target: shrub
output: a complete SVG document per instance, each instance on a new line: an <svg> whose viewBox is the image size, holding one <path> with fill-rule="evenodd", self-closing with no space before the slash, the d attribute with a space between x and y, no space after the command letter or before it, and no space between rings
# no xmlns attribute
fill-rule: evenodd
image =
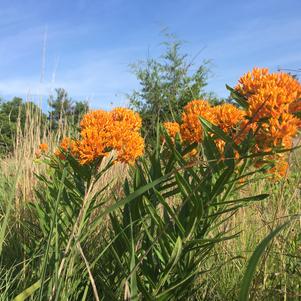
<svg viewBox="0 0 301 301"><path fill-rule="evenodd" d="M191 57L186 53L183 52L183 43L171 35L167 35L167 41L163 42L164 50L164 54L158 58L149 58L143 61L139 61L131 66L134 74L137 78L139 82L140 88L128 96L130 101L131 108L139 112L143 120L143 136L147 138L148 143L153 142L156 134L156 125L158 121L178 121L184 106L193 99L206 98L213 102L218 102L217 98L212 94L204 92L210 72L209 69L209 61L204 60L200 63L197 62L197 56Z"/></svg>

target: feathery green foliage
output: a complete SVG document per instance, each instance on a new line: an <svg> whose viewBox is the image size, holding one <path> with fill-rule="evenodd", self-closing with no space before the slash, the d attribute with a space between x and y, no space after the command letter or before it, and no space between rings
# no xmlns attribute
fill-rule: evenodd
<svg viewBox="0 0 301 301"><path fill-rule="evenodd" d="M201 99L205 97L213 102L217 102L217 98L211 93L206 93L203 88L207 85L207 81L209 74L209 66L210 62L205 60L197 66L195 66L198 55L194 57L189 57L187 53L183 53L183 42L179 40L172 35L167 35L166 41L162 43L165 48L164 54L158 58L148 58L144 61L140 61L131 66L133 71L139 82L141 88L128 95L131 107L140 113L143 120L143 135L153 139L155 135L155 130L158 120L163 121L179 121L180 116L183 108L187 103L193 99Z"/></svg>

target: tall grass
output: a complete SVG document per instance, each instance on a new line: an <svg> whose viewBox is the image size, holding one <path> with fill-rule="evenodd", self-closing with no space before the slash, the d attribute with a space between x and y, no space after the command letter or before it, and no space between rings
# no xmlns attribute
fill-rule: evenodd
<svg viewBox="0 0 301 301"><path fill-rule="evenodd" d="M14 139L13 152L7 155L7 157L0 161L0 165L3 175L10 177L12 177L18 173L18 178L16 184L16 196L15 201L17 202L16 206L18 207L20 202L25 202L31 200L34 196L33 191L36 181L35 173L39 173L45 170L45 165L38 161L36 152L41 143L47 143L50 151L54 151L63 137L75 134L78 124L74 124L73 120L67 119L62 110L58 121L56 121L57 129L53 130L53 120L46 121L44 116L42 110L38 110L36 105L31 105L33 104L30 102L25 103L25 122L23 127L21 124L21 117L23 106L20 106L15 135Z"/></svg>
<svg viewBox="0 0 301 301"><path fill-rule="evenodd" d="M240 209L230 222L229 227L242 231L240 237L237 239L223 243L217 248L215 259L221 262L228 262L231 258L235 258L231 263L226 265L215 274L213 275L211 285L215 286L213 295L217 295L219 299L228 300L235 299L240 289L240 281L245 270L245 266L246 262L259 242L263 238L274 229L289 219L294 220L281 234L276 237L273 243L268 249L258 269L252 290L255 300L299 300L301 297L301 234L301 220L300 216L301 210L301 195L300 150L297 150L291 154L290 165L290 170L286 177L280 182L273 182L268 179L263 179L258 182L248 184L244 189L254 194L258 194L266 192L270 192L270 196L266 201L251 205L250 207Z"/></svg>
<svg viewBox="0 0 301 301"><path fill-rule="evenodd" d="M234 161L219 163L219 171L215 162L208 168L201 166L196 175L195 169L188 169L182 155L190 150L175 148L167 135L166 140L173 152L168 163L162 161L163 154L156 152L135 170L118 163L112 166L110 158L102 162L102 166L96 173L78 165L70 158L66 162L48 161L48 165L34 154L40 142L47 142L53 152L60 139L73 131L65 121L56 133L46 127L41 134L41 119L28 109L25 129L18 128L14 153L10 156L1 160L0 185L0 241L1 271L0 282L1 300L86 300L236 300L238 296L247 261L262 238L289 217L300 216L300 163L298 153L292 154L290 172L284 180L274 183L269 179L245 182L232 187L229 183L237 176L232 170ZM300 253L300 219L292 223L271 244L260 263L250 294L257 300L294 300L300 297L301 262ZM267 192L271 193L268 199L262 201L263 197L254 198L251 206L226 207L216 205L229 199L245 201L247 196L263 196ZM212 156L212 146L208 140L207 156ZM206 180L198 175L209 171L210 175ZM202 200L202 206L196 206L198 199ZM78 182L71 174L80 175ZM215 219L222 216L222 223ZM223 182L227 175L229 181Z"/></svg>

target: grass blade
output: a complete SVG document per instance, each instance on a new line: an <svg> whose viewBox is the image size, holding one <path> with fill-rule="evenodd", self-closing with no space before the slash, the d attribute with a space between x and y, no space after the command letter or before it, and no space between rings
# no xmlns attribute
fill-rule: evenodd
<svg viewBox="0 0 301 301"><path fill-rule="evenodd" d="M256 248L249 261L248 264L247 268L242 281L241 288L238 301L245 301L249 300L249 295L250 289L252 282L253 277L256 270L256 267L258 263L260 258L268 245L272 240L289 222L286 222L275 229L267 236L264 238Z"/></svg>

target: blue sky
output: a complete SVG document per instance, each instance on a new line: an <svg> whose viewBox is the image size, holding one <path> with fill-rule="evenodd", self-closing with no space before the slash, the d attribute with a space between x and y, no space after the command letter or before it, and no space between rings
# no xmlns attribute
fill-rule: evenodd
<svg viewBox="0 0 301 301"><path fill-rule="evenodd" d="M130 72L129 64L147 57L158 57L162 52L162 29L167 28L185 42L184 51L193 56L202 50L196 61L196 65L204 59L212 59L212 72L207 89L222 97L227 95L225 83L234 85L240 76L254 66L267 67L274 71L278 68L301 68L301 0L256 0L252 1L200 0L147 1L137 0L80 0L8 1L0 0L0 95L6 99L14 95L25 97L37 101L42 94L44 101L55 87L65 87L73 99L88 99L93 108L108 108L112 102L114 106L127 104L125 94L138 87L138 82ZM45 56L43 56L43 43L45 46Z"/></svg>

